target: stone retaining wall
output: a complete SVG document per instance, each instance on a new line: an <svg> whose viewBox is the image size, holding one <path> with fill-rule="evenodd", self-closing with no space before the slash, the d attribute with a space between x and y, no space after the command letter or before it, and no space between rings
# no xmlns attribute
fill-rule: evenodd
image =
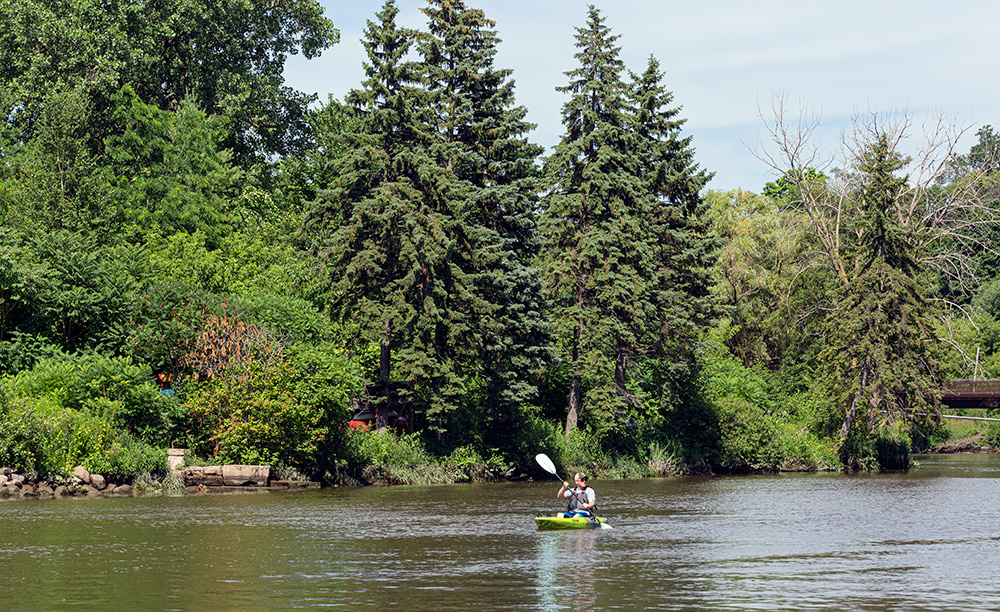
<svg viewBox="0 0 1000 612"><path fill-rule="evenodd" d="M221 466L187 466L181 471L182 479L187 486L207 486L211 487L230 486L255 486L264 487L268 486L270 478L270 467L255 465L225 465Z"/></svg>

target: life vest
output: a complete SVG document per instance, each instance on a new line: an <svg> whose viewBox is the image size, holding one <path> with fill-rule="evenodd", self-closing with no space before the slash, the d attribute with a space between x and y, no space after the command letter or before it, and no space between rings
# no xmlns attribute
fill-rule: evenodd
<svg viewBox="0 0 1000 612"><path fill-rule="evenodd" d="M567 510L571 512L576 510L581 505L587 502L588 496L588 491L592 491L592 488L588 486L584 489L576 488L570 490L573 494L569 499ZM596 503L594 507L587 509L591 512L596 511Z"/></svg>

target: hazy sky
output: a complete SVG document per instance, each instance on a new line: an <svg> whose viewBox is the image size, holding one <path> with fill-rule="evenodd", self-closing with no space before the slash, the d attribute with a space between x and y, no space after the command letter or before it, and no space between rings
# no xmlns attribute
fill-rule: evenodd
<svg viewBox="0 0 1000 612"><path fill-rule="evenodd" d="M983 124L1000 125L1000 81L996 77L1000 48L995 36L1000 20L1000 3L993 0L906 0L842 0L838 2L751 0L617 0L596 3L614 34L620 35L621 57L630 71L643 72L650 54L656 56L665 74L664 82L687 121L683 134L692 136L698 164L716 174L710 188L757 190L774 177L748 149L764 136L757 108L766 108L775 91L783 93L796 115L802 106L821 116L823 145L835 149L841 133L855 113L907 111L915 121L914 139L925 116L943 113L960 124L973 126L959 148L964 153L975 141L974 131ZM568 97L554 90L568 81L564 73L576 67L575 28L585 24L588 2L580 0L466 0L468 5L484 9L502 39L495 65L513 70L518 103L529 108L528 120L538 124L530 139L551 149L563 134L560 109ZM365 24L383 6L381 0L319 0L341 33L341 42L327 50L321 58L306 62L299 55L288 60L286 84L307 92L339 98L362 82L364 54L360 42ZM423 0L398 0L400 25L424 28Z"/></svg>

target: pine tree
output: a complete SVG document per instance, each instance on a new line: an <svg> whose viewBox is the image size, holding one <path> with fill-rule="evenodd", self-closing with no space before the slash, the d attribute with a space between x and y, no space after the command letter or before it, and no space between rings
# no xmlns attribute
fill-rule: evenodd
<svg viewBox="0 0 1000 612"><path fill-rule="evenodd" d="M543 149L529 142L525 136L535 125L525 122L526 108L516 105L511 70L495 68L494 61L499 41L494 24L482 10L468 7L460 0L431 0L423 11L428 19L428 34L419 45L424 64L429 120L440 141L433 147L439 163L452 170L466 186L465 199L451 202L455 216L461 218L470 251L463 264L475 283L475 310L471 314L479 334L471 356L484 383L483 403L490 407L479 427L499 438L511 430L515 406L535 395L530 375L553 357L538 270L532 265L540 244L533 213L537 189L537 171L533 163Z"/></svg>
<svg viewBox="0 0 1000 612"><path fill-rule="evenodd" d="M546 242L542 259L553 304L554 315L568 349L571 366L569 406L566 423L567 433L577 427L582 405L584 385L588 387L587 402L606 417L625 409L630 391L614 383L615 360L636 343L635 324L649 314L649 303L636 297L649 295L655 278L648 274L651 263L650 237L643 226L649 203L641 177L642 165L636 153L640 145L630 125L626 83L621 79L624 68L616 41L597 9L591 5L586 26L576 30L579 67L567 73L571 83L556 89L572 95L561 111L566 132L544 167L549 189L543 204L542 232Z"/></svg>
<svg viewBox="0 0 1000 612"><path fill-rule="evenodd" d="M455 260L465 250L461 229L450 208L452 200L464 198L463 190L450 171L435 162L430 150L437 139L423 116L423 92L419 64L405 60L417 33L396 26L397 7L389 0L377 15L378 22L368 21L364 43L368 58L363 88L350 92L345 101L357 116L356 131L345 135L348 155L335 159L335 181L320 197L309 216L307 229L317 234L319 255L326 261L333 284L331 309L335 317L356 327L360 339L379 341L380 351L379 381L384 385L391 377L416 383L431 428L441 430L447 416L464 392L463 350L474 341L476 333L468 316L473 293L472 280ZM379 427L385 424L385 411L378 410Z"/></svg>
<svg viewBox="0 0 1000 612"><path fill-rule="evenodd" d="M586 27L578 29L577 39L579 68L568 73L570 85L558 89L572 94L562 111L567 132L544 168L551 188L545 200L543 230L546 241L544 260L555 310L572 363L567 433L577 426L584 386L588 405L603 417L622 421L641 412L651 396L662 404L691 376L694 341L713 313L708 290L708 272L715 243L699 216L702 206L700 192L711 176L697 167L690 137L680 137L679 109L671 107L673 95L663 87L658 61L651 59L645 72L626 81L622 77L625 69L618 56L619 48L597 9L591 6Z"/></svg>

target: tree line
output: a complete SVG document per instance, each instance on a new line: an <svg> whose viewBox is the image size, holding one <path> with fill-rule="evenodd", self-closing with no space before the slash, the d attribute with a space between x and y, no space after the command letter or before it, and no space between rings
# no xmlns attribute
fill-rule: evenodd
<svg viewBox="0 0 1000 612"><path fill-rule="evenodd" d="M773 107L772 146L759 152L779 177L756 193L712 191L655 56L635 73L621 62L619 40L593 5L576 31L576 67L565 74L562 139L549 156L534 142L509 69L495 65L500 33L483 11L458 0L427 0L424 30L399 27L393 0L372 16L363 35L365 79L342 100L320 101L284 86L281 74L288 53L315 56L339 38L316 0L219 8L196 0L177 3L0 2L5 30L1 47L0 200L0 464L53 472L87 462L93 471L131 473L159 465L158 449L184 445L202 460L265 463L341 481L359 480L371 466L439 461L508 476L539 450L608 475L648 475L703 469L736 471L905 466L912 447L926 447L946 435L938 397L945 378L964 376L973 351L983 372L995 370L995 135L987 125L969 154L955 152L956 129L942 125L917 157L902 152L910 126L905 115L860 117L842 160L807 156L812 124L787 125L780 101ZM400 400L414 408L415 435L359 434L344 425L362 405L372 408L375 430L388 430Z"/></svg>

